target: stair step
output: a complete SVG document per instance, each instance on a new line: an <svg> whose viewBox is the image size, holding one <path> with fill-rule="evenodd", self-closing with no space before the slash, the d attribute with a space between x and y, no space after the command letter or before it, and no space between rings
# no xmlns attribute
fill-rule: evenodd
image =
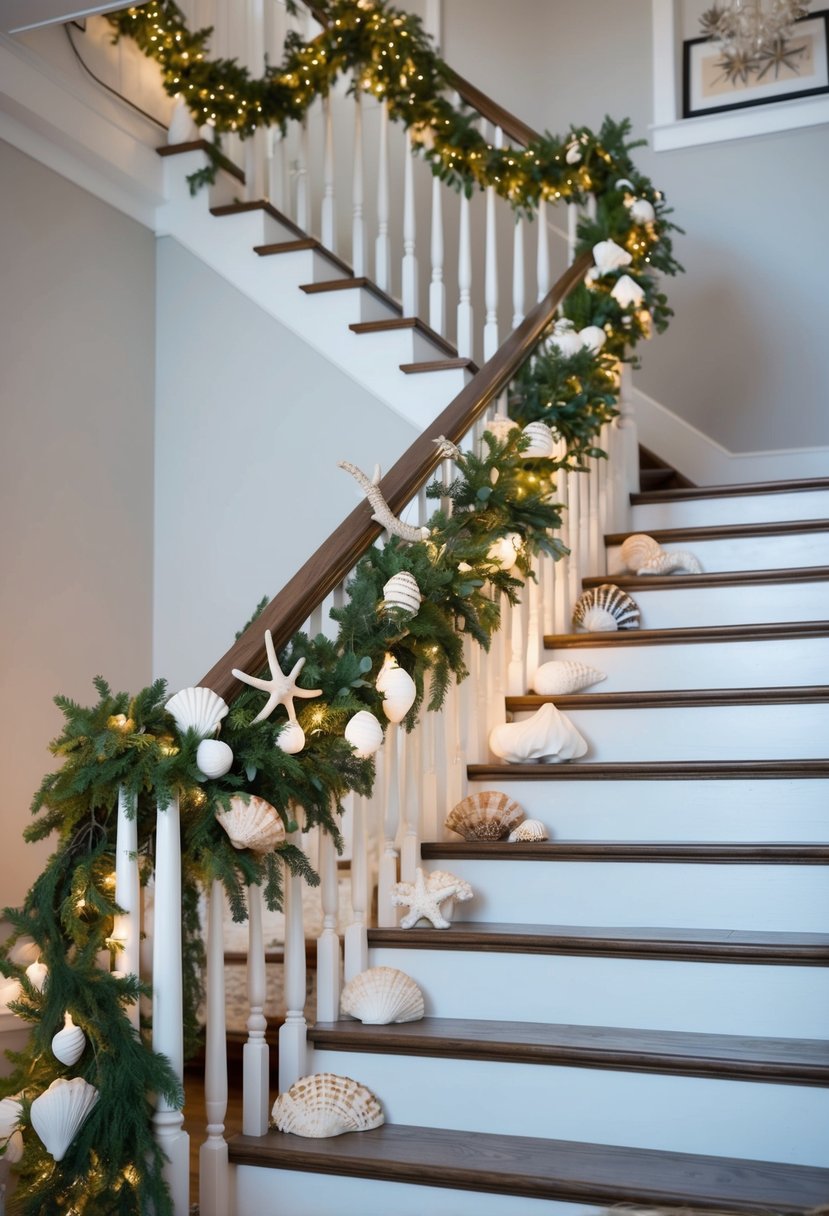
<svg viewBox="0 0 829 1216"><path fill-rule="evenodd" d="M710 525L741 524L764 521L775 522L829 517L829 478L813 478L793 481L721 486L655 490L632 495L632 530L648 532L654 528L689 527Z"/></svg>
<svg viewBox="0 0 829 1216"><path fill-rule="evenodd" d="M402 317L396 319L352 324L349 328L354 332L359 334L372 333L409 329L413 330L433 345L444 351L451 358L458 358L458 353L456 348L418 317Z"/></svg>
<svg viewBox="0 0 829 1216"><path fill-rule="evenodd" d="M415 363L401 364L400 369L406 374L419 374L434 371L440 371L457 369L466 370L475 375L479 369L472 359L458 357L441 360L422 361Z"/></svg>
<svg viewBox="0 0 829 1216"><path fill-rule="evenodd" d="M345 277L349 278L353 277L353 271L345 262L329 250L317 239L304 236L292 241L283 241L254 246L254 252L261 257L272 256L304 251L312 251L340 270Z"/></svg>
<svg viewBox="0 0 829 1216"><path fill-rule="evenodd" d="M751 496L764 496L821 490L829 490L829 478L809 478L801 479L709 486L691 486L660 491L631 494L631 503L635 505L657 501L675 501L693 499L721 498Z"/></svg>
<svg viewBox="0 0 829 1216"><path fill-rule="evenodd" d="M776 568L826 565L829 561L829 520L819 519L768 523L661 529L653 529L647 534L670 551L692 551L705 572L721 572L753 570L770 566ZM630 533L612 533L605 537L608 571L623 571L620 547Z"/></svg>
<svg viewBox="0 0 829 1216"><path fill-rule="evenodd" d="M704 572L699 574L639 575L626 574L590 576L584 578L581 583L586 590L610 582L626 590L635 597L639 593L656 589L663 590L692 589L704 587L757 586L782 583L793 584L829 580L829 566L808 567L730 572Z"/></svg>
<svg viewBox="0 0 829 1216"><path fill-rule="evenodd" d="M829 638L829 621L764 622L747 625L716 625L697 627L679 627L660 629L644 629L589 633L552 634L544 637L544 647L551 650L570 648L593 648L650 646L771 640L795 640L801 638Z"/></svg>
<svg viewBox="0 0 829 1216"><path fill-rule="evenodd" d="M389 309L393 313L402 315L402 309L399 303L379 287L370 279L365 276L352 277L315 282L301 285L300 289L307 294L323 294L335 291L351 290L361 288L367 291Z"/></svg>
<svg viewBox="0 0 829 1216"><path fill-rule="evenodd" d="M684 527L654 529L647 534L662 545L669 544L688 544L711 540L748 538L759 537L764 538L829 532L829 519L815 519L744 524L734 524L698 527ZM625 532L605 534L604 544L609 547L619 546L629 537L637 534L633 529Z"/></svg>
<svg viewBox="0 0 829 1216"><path fill-rule="evenodd" d="M177 144L163 145L156 148L157 155L165 158L189 153L195 151L202 151L213 157L220 168L244 185L246 180L244 171L215 149L215 146L202 139L198 139Z"/></svg>
<svg viewBox="0 0 829 1216"><path fill-rule="evenodd" d="M425 842L421 845L421 856L426 860L456 861L460 859L563 862L570 861L613 862L692 862L709 864L776 865L825 865L829 860L829 842L769 842L757 843L729 842L577 841L510 842L506 840L453 841Z"/></svg>
<svg viewBox="0 0 829 1216"><path fill-rule="evenodd" d="M300 239L306 238L307 234L291 219L272 205L268 200L259 200L227 204L210 208L210 214L218 218L249 213L261 212L277 222L280 226L293 233Z"/></svg>
<svg viewBox="0 0 829 1216"><path fill-rule="evenodd" d="M640 486L643 491L651 491L669 487L675 485L675 471L669 468L642 468L639 475Z"/></svg>
<svg viewBox="0 0 829 1216"><path fill-rule="evenodd" d="M427 1210L462 1214L493 1209L467 1205L443 1206L435 1187L585 1204L637 1203L650 1205L677 1205L755 1213L800 1213L825 1202L829 1187L829 1170L776 1163L483 1133L467 1133L449 1129L386 1124L376 1129L317 1141L272 1131L263 1137L235 1136L229 1142L229 1158L233 1164L265 1167L262 1187L273 1186L271 1169L337 1176L335 1185L339 1198L335 1209L347 1216L393 1210L400 1214ZM421 1207L401 1207L387 1191L384 1208L366 1197L357 1209L348 1206L350 1193L343 1191L342 1176L429 1186L422 1194ZM307 1193L306 1175L292 1178ZM510 1215L524 1211L517 1205L510 1208Z"/></svg>
<svg viewBox="0 0 829 1216"><path fill-rule="evenodd" d="M743 706L793 704L817 704L829 702L829 685L813 686L771 687L738 689L692 689L624 691L618 692L583 692L572 694L506 696L507 712L535 712L542 704L553 703L562 710L595 709Z"/></svg>
<svg viewBox="0 0 829 1216"><path fill-rule="evenodd" d="M469 780L576 781L632 781L723 780L800 778L823 779L829 777L829 759L795 759L791 760L749 760L729 761L713 760L580 763L572 761L553 764L514 764L500 763L467 765Z"/></svg>

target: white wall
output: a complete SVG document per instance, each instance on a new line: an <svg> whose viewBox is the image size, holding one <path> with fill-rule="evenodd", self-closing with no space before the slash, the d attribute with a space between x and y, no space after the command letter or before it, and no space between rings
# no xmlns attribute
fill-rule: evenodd
<svg viewBox="0 0 829 1216"><path fill-rule="evenodd" d="M6 144L0 141L0 382L2 386L2 442L0 446L0 499L3 523L0 545L2 645L0 667L0 778L4 829L0 865L0 905L19 903L40 868L48 846L24 845L20 836L29 819L29 802L43 774L56 766L46 747L64 721L51 700L59 692L88 703L97 697L90 680L100 672L118 689L135 690L149 681L151 644L154 243L152 233Z"/></svg>

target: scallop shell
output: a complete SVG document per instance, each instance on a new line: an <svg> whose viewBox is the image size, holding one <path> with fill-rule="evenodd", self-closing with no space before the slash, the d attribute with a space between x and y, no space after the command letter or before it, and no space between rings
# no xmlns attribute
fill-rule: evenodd
<svg viewBox="0 0 829 1216"><path fill-rule="evenodd" d="M199 744L196 755L196 762L199 769L209 778L215 779L224 775L229 771L233 763L233 751L225 742L213 739L205 739Z"/></svg>
<svg viewBox="0 0 829 1216"><path fill-rule="evenodd" d="M516 563L518 554L523 542L519 533L510 533L496 540L490 547L487 554L488 560L506 572L512 569Z"/></svg>
<svg viewBox="0 0 829 1216"><path fill-rule="evenodd" d="M366 710L359 710L347 723L344 732L345 739L353 746L358 757L362 759L366 759L375 753L383 743L383 729L375 716Z"/></svg>
<svg viewBox="0 0 829 1216"><path fill-rule="evenodd" d="M484 430L489 431L499 442L503 443L511 433L514 430L520 429L517 423L505 415L497 415L485 424Z"/></svg>
<svg viewBox="0 0 829 1216"><path fill-rule="evenodd" d="M558 350L562 356L569 357L581 351L582 347L581 339L574 329L573 323L567 319L557 322L552 333L547 340L547 348L553 347Z"/></svg>
<svg viewBox="0 0 829 1216"><path fill-rule="evenodd" d="M52 1051L56 1058L67 1067L73 1066L80 1058L85 1048L87 1040L83 1031L74 1024L71 1015L67 1012L64 1016L64 1026L53 1038L51 1043Z"/></svg>
<svg viewBox="0 0 829 1216"><path fill-rule="evenodd" d="M415 615L419 609L422 598L418 585L414 577L409 572L403 571L392 576L383 587L384 598L383 603L385 609L401 609L411 615Z"/></svg>
<svg viewBox="0 0 829 1216"><path fill-rule="evenodd" d="M612 584L601 584L600 586L584 592L577 602L573 610L573 622L589 632L603 632L638 628L640 624L640 611L634 600L620 588Z"/></svg>
<svg viewBox="0 0 829 1216"><path fill-rule="evenodd" d="M683 551L661 551L640 567L637 573L641 575L660 574L667 574L678 572L697 574L703 570L698 560L693 554Z"/></svg>
<svg viewBox="0 0 829 1216"><path fill-rule="evenodd" d="M97 1089L80 1077L70 1079L58 1078L32 1102L30 1110L31 1125L56 1162L60 1161L97 1102L99 1094Z"/></svg>
<svg viewBox="0 0 829 1216"><path fill-rule="evenodd" d="M588 746L586 742L567 717L550 703L546 703L528 719L496 726L490 734L489 743L494 754L509 763L528 763L535 762L554 763L580 757L586 753Z"/></svg>
<svg viewBox="0 0 829 1216"><path fill-rule="evenodd" d="M587 326L580 330L578 336L584 348L595 354L599 352L605 344L607 336L604 329L599 326Z"/></svg>
<svg viewBox="0 0 829 1216"><path fill-rule="evenodd" d="M254 853L265 854L270 852L286 838L285 827L276 809L263 799L257 796L234 795L230 800L230 810L216 813L216 819L227 834L232 845L237 849L249 849Z"/></svg>
<svg viewBox="0 0 829 1216"><path fill-rule="evenodd" d="M0 1149L4 1149L1 1159L11 1164L15 1164L21 1159L23 1151L23 1140L18 1126L22 1113L22 1104L17 1099L9 1097L0 1101Z"/></svg>
<svg viewBox="0 0 829 1216"><path fill-rule="evenodd" d="M656 215L655 209L648 199L638 198L633 201L630 205L629 212L635 223L643 225L654 222Z"/></svg>
<svg viewBox="0 0 829 1216"><path fill-rule="evenodd" d="M637 574L641 567L663 551L656 540L645 534L632 534L625 539L620 548L620 559L625 569Z"/></svg>
<svg viewBox="0 0 829 1216"><path fill-rule="evenodd" d="M554 453L555 439L552 429L540 420L528 424L522 432L530 441L529 446L520 453L523 459L548 458Z"/></svg>
<svg viewBox="0 0 829 1216"><path fill-rule="evenodd" d="M528 819L519 824L510 834L508 840L513 843L520 842L536 842L548 839L548 834L544 825L539 821L535 819Z"/></svg>
<svg viewBox="0 0 829 1216"><path fill-rule="evenodd" d="M424 1017L424 1001L422 992L414 980L401 970L386 966L377 966L364 971L357 975L343 988L340 1005L342 1013L350 1015L369 1025L381 1025L417 1021Z"/></svg>
<svg viewBox="0 0 829 1216"><path fill-rule="evenodd" d="M467 840L497 840L505 838L524 817L524 812L518 803L500 791L489 790L476 793L465 798L454 806L445 820L445 827Z"/></svg>
<svg viewBox="0 0 829 1216"><path fill-rule="evenodd" d="M543 664L538 668L532 682L532 686L535 692L541 695L556 695L574 693L606 679L606 673L578 661L570 660L554 660Z"/></svg>
<svg viewBox="0 0 829 1216"><path fill-rule="evenodd" d="M173 717L179 730L182 734L189 729L194 729L201 737L207 737L214 732L230 709L225 701L210 689L203 687L190 687L179 691L166 703L165 708Z"/></svg>
<svg viewBox="0 0 829 1216"><path fill-rule="evenodd" d="M383 709L386 716L392 723L401 723L416 699L416 685L407 672L398 666L393 659L387 658L376 679L375 688L383 695Z"/></svg>
<svg viewBox="0 0 829 1216"><path fill-rule="evenodd" d="M303 730L297 722L287 721L280 730L276 738L275 745L286 754L295 755L302 751L305 745L306 738Z"/></svg>
<svg viewBox="0 0 829 1216"><path fill-rule="evenodd" d="M325 1138L356 1131L368 1130L379 1126L386 1120L379 1102L372 1092L351 1078L325 1072L302 1077L292 1085L289 1090L279 1095L273 1105L272 1116L278 1130L309 1138Z"/></svg>
<svg viewBox="0 0 829 1216"><path fill-rule="evenodd" d="M632 255L625 249L612 240L610 239L597 243L593 248L594 262L601 275L608 272L631 263Z"/></svg>

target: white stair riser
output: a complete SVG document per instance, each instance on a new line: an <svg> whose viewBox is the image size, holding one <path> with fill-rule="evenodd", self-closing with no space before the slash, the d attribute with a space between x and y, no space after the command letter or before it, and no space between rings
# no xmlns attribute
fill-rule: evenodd
<svg viewBox="0 0 829 1216"><path fill-rule="evenodd" d="M253 256L253 249L257 246L299 240L297 232L281 223L262 209L256 209L212 218L217 239L222 239L242 249L247 248Z"/></svg>
<svg viewBox="0 0 829 1216"><path fill-rule="evenodd" d="M642 645L561 648L543 652L543 661L567 660L580 662L604 672L608 678L583 691L598 692L703 688L736 688L811 685L829 681L829 638L805 638Z"/></svg>
<svg viewBox="0 0 829 1216"><path fill-rule="evenodd" d="M829 490L819 489L768 494L738 495L638 504L632 508L630 530L646 532L650 529L774 522L829 518Z"/></svg>
<svg viewBox="0 0 829 1216"><path fill-rule="evenodd" d="M393 319L398 315L395 310L372 292L361 287L318 293L305 293L319 312L324 315L326 325L337 326L345 330L353 323L388 320Z"/></svg>
<svg viewBox="0 0 829 1216"><path fill-rule="evenodd" d="M728 538L713 540L685 540L664 542L663 547L668 552L689 552L696 556L705 572L787 568L806 566L829 565L829 531L760 537ZM607 549L608 572L624 573L626 569L621 562L619 545Z"/></svg>
<svg viewBox="0 0 829 1216"><path fill-rule="evenodd" d="M826 741L829 736L829 706L829 702L814 704L751 705L635 708L567 709L566 715L588 743L588 751L583 760L617 762L676 760L730 760L820 758L826 757ZM517 720L528 717L530 713L523 711L515 715Z"/></svg>
<svg viewBox="0 0 829 1216"><path fill-rule="evenodd" d="M826 619L829 584L827 580L800 583L790 582L742 586L736 585L700 587L681 585L682 575L676 575L677 586L661 589L638 586L630 593L640 608L642 628L648 629L804 621Z"/></svg>
<svg viewBox="0 0 829 1216"><path fill-rule="evenodd" d="M313 1070L352 1076L378 1097L390 1123L491 1132L496 1111L498 1133L619 1145L648 1149L772 1160L804 1165L829 1166L829 1143L824 1131L829 1121L829 1089L689 1076L492 1061L461 1060L446 1056L375 1055L326 1049L313 1051Z"/></svg>
<svg viewBox="0 0 829 1216"><path fill-rule="evenodd" d="M451 859L430 860L427 868L447 870L471 884L475 898L455 906L454 921L488 921L509 923L633 927L645 925L803 932L829 932L829 885L826 866L702 864L617 861L571 861L567 862Z"/></svg>
<svg viewBox="0 0 829 1216"><path fill-rule="evenodd" d="M493 788L507 792L523 807L527 818L536 818L544 823L553 839L565 840L704 841L819 841L829 839L829 781L818 779L649 780L637 781L573 780L534 781L506 778L486 778L470 783L470 793ZM457 841L456 834L446 831L442 838Z"/></svg>
<svg viewBox="0 0 829 1216"><path fill-rule="evenodd" d="M423 989L428 1016L550 1022L784 1037L829 1037L829 968L773 965L565 955L534 955L445 949L439 950L371 947L369 966L389 965L409 973Z"/></svg>
<svg viewBox="0 0 829 1216"><path fill-rule="evenodd" d="M236 1186L236 1216L322 1216L326 1214L349 1216L431 1216L605 1216L608 1208L515 1196L349 1177L245 1166L235 1168Z"/></svg>

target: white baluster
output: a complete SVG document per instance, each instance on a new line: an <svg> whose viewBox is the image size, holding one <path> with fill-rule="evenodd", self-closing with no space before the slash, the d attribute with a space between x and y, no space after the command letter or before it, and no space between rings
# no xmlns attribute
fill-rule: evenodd
<svg viewBox="0 0 829 1216"><path fill-rule="evenodd" d="M571 265L575 259L575 251L577 240L577 228L580 215L580 211L578 205L574 203L567 203L568 237L567 236L568 247L568 265Z"/></svg>
<svg viewBox="0 0 829 1216"><path fill-rule="evenodd" d="M448 768L447 775L447 805L450 809L465 796L466 786L466 757L464 747L464 731L461 706L461 693L458 685L453 685L448 696L447 729L446 739Z"/></svg>
<svg viewBox="0 0 829 1216"><path fill-rule="evenodd" d="M366 275L365 244L364 195L362 113L363 99L362 92L358 90L355 97L354 124L352 198L353 217L352 222L352 264L355 276L360 277Z"/></svg>
<svg viewBox="0 0 829 1216"><path fill-rule="evenodd" d="M567 473L568 491L568 545L570 552L568 563L568 602L571 610L581 593L580 579L582 555L580 545L579 517L581 509L580 486L580 473Z"/></svg>
<svg viewBox="0 0 829 1216"><path fill-rule="evenodd" d="M401 843L400 874L402 881L414 882L416 869L420 863L420 821L421 731L419 725L414 731L404 738L404 793L402 807L403 833Z"/></svg>
<svg viewBox="0 0 829 1216"><path fill-rule="evenodd" d="M629 364L621 364L619 368L620 383L618 407L620 411L616 426L623 432L624 445L622 458L625 474L624 480L627 492L634 493L639 492L639 466L636 421L632 397L632 372Z"/></svg>
<svg viewBox="0 0 829 1216"><path fill-rule="evenodd" d="M115 968L125 974L138 976L140 972L140 903L141 897L137 853L137 817L134 799L130 799L123 787L119 787L115 863L115 901L123 912L115 917L112 936L122 946L115 960ZM128 1015L135 1029L139 1029L139 1005L137 1000L129 1004Z"/></svg>
<svg viewBox="0 0 829 1216"><path fill-rule="evenodd" d="M465 358L473 358L473 310L471 299L472 265L470 213L470 200L462 194L460 200L458 275L459 300L457 311L457 347L459 356Z"/></svg>
<svg viewBox="0 0 829 1216"><path fill-rule="evenodd" d="M321 896L323 915L323 929L317 943L317 1020L323 1022L336 1021L338 1016L340 991L340 945L337 930L338 889L336 850L332 837L320 830L320 862Z"/></svg>
<svg viewBox="0 0 829 1216"><path fill-rule="evenodd" d="M308 146L309 138L307 120L303 120L301 125L299 145L294 166L294 170L296 178L296 221L299 227L306 233L310 233L311 229L310 200L310 192L308 178Z"/></svg>
<svg viewBox="0 0 829 1216"><path fill-rule="evenodd" d="M378 230L375 242L375 279L378 286L385 291L390 291L390 270L391 250L389 232L389 186L388 133L389 121L387 106L381 101L378 161L377 209Z"/></svg>
<svg viewBox="0 0 829 1216"><path fill-rule="evenodd" d="M515 220L513 239L513 309L512 326L514 330L523 321L526 290L525 285L524 246L524 220L522 216L518 215Z"/></svg>
<svg viewBox="0 0 829 1216"><path fill-rule="evenodd" d="M500 627L494 635L491 644L492 666L492 681L490 691L490 703L488 707L488 726L490 731L496 725L504 723L506 719L506 710L505 706L507 663L507 643L509 624L509 606L504 596L499 592L493 590L492 594L500 606Z"/></svg>
<svg viewBox="0 0 829 1216"><path fill-rule="evenodd" d="M245 169L247 196L253 202L262 199L266 195L267 141L266 127L259 127L245 143ZM254 78L262 77L265 67L265 25L264 0L247 0L245 11L247 22L246 39L247 45L246 62Z"/></svg>
<svg viewBox="0 0 829 1216"><path fill-rule="evenodd" d="M535 561L536 580L529 579L524 594L528 607L527 620L526 670L525 675L526 682L525 691L532 686L541 658L543 647L543 617L542 602L545 589L544 582L544 567L550 564L550 559L542 553Z"/></svg>
<svg viewBox="0 0 829 1216"><path fill-rule="evenodd" d="M279 1088L282 1093L307 1072L306 1020L304 1014L306 995L306 967L302 896L302 878L291 873L286 866L284 870L284 902L285 924L284 961L284 988L286 1008L286 1018L279 1032ZM300 832L289 834L288 840L291 844L300 845Z"/></svg>
<svg viewBox="0 0 829 1216"><path fill-rule="evenodd" d="M571 605L569 591L569 557L564 557L557 565L554 587L554 621L550 627L552 631L562 633L570 632L571 627L570 614ZM569 523L570 519L569 504L569 477L564 471L559 471L556 477L555 499L561 506L561 526L557 534L564 545L569 548ZM563 459L566 452L566 444L560 443L555 454L557 459Z"/></svg>
<svg viewBox="0 0 829 1216"><path fill-rule="evenodd" d="M199 1155L199 1194L200 1212L207 1216L225 1216L229 1209L228 1147L224 1137L224 1125L227 1109L228 1090L226 1044L224 964L223 919L224 903L222 883L213 881L209 898L207 948L207 993L205 1059L205 1103L207 1118L207 1138L201 1145Z"/></svg>
<svg viewBox="0 0 829 1216"><path fill-rule="evenodd" d="M321 236L323 245L332 252L337 251L337 237L335 217L334 152L333 119L331 97L330 92L323 100L324 130L324 143L323 196L321 210Z"/></svg>
<svg viewBox="0 0 829 1216"><path fill-rule="evenodd" d="M153 955L153 1012L152 1045L155 1052L165 1055L179 1081L183 1079L183 1016L181 928L181 856L179 799L177 794L166 807L159 806L157 815L156 846L155 932ZM183 1129L183 1112L159 1094L152 1121L156 1140L167 1159L162 1172L170 1191L174 1216L189 1216L189 1136Z"/></svg>
<svg viewBox="0 0 829 1216"><path fill-rule="evenodd" d="M142 889L141 900L141 937L139 953L140 975L145 982L152 984L153 953L154 949L155 899L155 874L151 873ZM139 1001L139 1016L152 1020L152 997L142 996Z"/></svg>
<svg viewBox="0 0 829 1216"><path fill-rule="evenodd" d="M264 1010L266 999L266 981L265 950L262 920L262 892L258 884L248 887L248 915L249 933L247 971L247 992L249 1007L247 1023L248 1037L243 1049L243 1134L262 1137L267 1131L269 1119L269 1049L266 1039L267 1022Z"/></svg>
<svg viewBox="0 0 829 1216"><path fill-rule="evenodd" d="M346 983L368 967L367 928L368 855L367 824L367 799L361 795L355 795L353 801L351 880L352 923L347 926L345 933L345 951L344 976Z"/></svg>
<svg viewBox="0 0 829 1216"><path fill-rule="evenodd" d="M446 297L444 279L444 242L442 204L442 191L440 179L434 176L432 185L431 243L430 247L431 263L431 277L429 293L429 323L432 329L442 335L446 333Z"/></svg>
<svg viewBox="0 0 829 1216"><path fill-rule="evenodd" d="M399 918L399 910L391 904L391 888L398 880L397 868L398 856L395 845L398 830L400 801L398 747L398 725L390 722L387 727L384 748L384 798L382 851L379 861L378 888L378 925L382 927L395 927Z"/></svg>
<svg viewBox="0 0 829 1216"><path fill-rule="evenodd" d="M536 266L537 288L537 301L541 300L546 296L550 289L549 239L546 201L542 200L538 204L537 217L537 257Z"/></svg>
<svg viewBox="0 0 829 1216"><path fill-rule="evenodd" d="M487 186L485 193L485 315L483 343L483 353L485 361L491 358L498 349L498 274L497 253L496 198L494 186ZM496 128L494 142L496 148L501 148L503 143L501 128Z"/></svg>
<svg viewBox="0 0 829 1216"><path fill-rule="evenodd" d="M433 712L424 712L422 719L422 791L421 795L422 807L422 839L429 841L439 841L438 823L441 822L438 791L437 754L437 733L441 715ZM431 675L425 676L424 704L428 703L431 693Z"/></svg>
<svg viewBox="0 0 829 1216"><path fill-rule="evenodd" d="M510 656L507 672L506 690L508 695L523 695L526 691L524 670L525 654L523 623L523 615L520 603L507 608L505 628L510 630Z"/></svg>
<svg viewBox="0 0 829 1216"><path fill-rule="evenodd" d="M405 134L404 167L403 255L402 264L402 303L404 315L409 317L418 315L418 272L416 254L416 218L413 173L414 159L412 149L411 133L407 130Z"/></svg>
<svg viewBox="0 0 829 1216"><path fill-rule="evenodd" d="M579 548L579 576L580 580L587 574L594 573L590 567L590 487L589 474L581 473L576 475L579 480L580 507L578 515Z"/></svg>

